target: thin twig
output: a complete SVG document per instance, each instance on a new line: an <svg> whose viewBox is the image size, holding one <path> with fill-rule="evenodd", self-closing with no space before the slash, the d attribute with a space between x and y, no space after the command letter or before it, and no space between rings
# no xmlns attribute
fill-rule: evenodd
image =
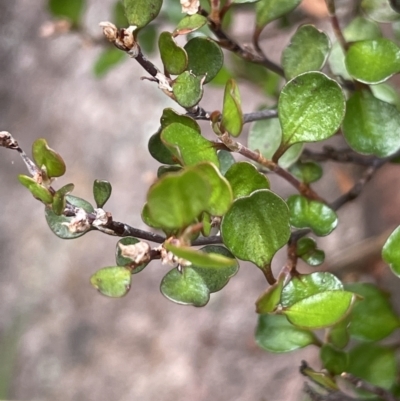
<svg viewBox="0 0 400 401"><path fill-rule="evenodd" d="M244 114L243 116L243 120L244 124L260 120L274 118L278 117L278 113L277 109L263 109L258 111ZM187 115L197 120L205 120L209 121L212 113L206 111L200 107L199 107L192 112L187 113Z"/></svg>
<svg viewBox="0 0 400 401"><path fill-rule="evenodd" d="M338 42L342 48L345 53L348 49L348 44L346 40L340 27L339 21L337 17L335 4L334 0L326 0L327 7L329 12L330 21L335 35Z"/></svg>

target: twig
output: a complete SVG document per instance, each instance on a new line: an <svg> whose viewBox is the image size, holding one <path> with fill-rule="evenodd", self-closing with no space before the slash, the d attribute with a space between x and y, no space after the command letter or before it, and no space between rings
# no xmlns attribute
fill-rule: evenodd
<svg viewBox="0 0 400 401"><path fill-rule="evenodd" d="M278 113L277 109L263 109L258 111L244 114L243 119L244 123L248 123L260 120L274 118L278 117ZM188 112L187 115L197 120L205 120L209 121L212 113L206 111L200 107L199 107L192 112Z"/></svg>
<svg viewBox="0 0 400 401"><path fill-rule="evenodd" d="M381 387L376 386L357 377L349 373L342 373L341 376L344 379L355 386L356 388L364 390L379 397L385 401L398 401L398 399L391 393L385 389Z"/></svg>
<svg viewBox="0 0 400 401"><path fill-rule="evenodd" d="M334 0L326 0L326 4L329 12L330 21L335 35L338 42L342 48L345 53L348 49L348 44L346 40L340 27L339 21L337 17L335 4Z"/></svg>

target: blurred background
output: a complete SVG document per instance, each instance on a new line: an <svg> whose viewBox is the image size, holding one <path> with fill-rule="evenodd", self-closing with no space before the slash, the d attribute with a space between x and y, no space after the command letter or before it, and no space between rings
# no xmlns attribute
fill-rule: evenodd
<svg viewBox="0 0 400 401"><path fill-rule="evenodd" d="M0 150L0 399L89 401L128 400L198 401L203 400L300 400L303 379L297 371L301 360L306 359L317 368L318 349L310 348L288 355L272 355L258 348L253 338L257 319L254 302L266 286L260 271L250 264L242 263L240 271L221 292L212 295L210 303L204 308L174 305L159 293L159 283L169 268L154 261L140 274L134 276L130 293L123 299L109 299L98 294L90 285L89 278L99 268L114 264L115 239L94 231L74 241L62 241L47 228L42 206L18 183L17 176L26 170L16 151ZM46 1L15 0L11 2L2 0L0 6L0 129L10 131L29 155L33 140L42 137L66 160L67 174L56 183L57 187L72 181L75 185L74 195L92 201L91 189L94 179L109 180L113 186L113 194L106 206L116 220L144 229L140 214L148 186L154 180L158 163L147 153L147 140L157 129L162 110L167 106L185 112L157 89L156 84L138 79L146 74L134 60L126 60L99 79L92 70L103 48L92 38L102 38L98 22L111 19L114 0L88 1L84 19L85 34L71 33L43 38L51 16L46 10ZM399 181L396 170L389 166L378 173L385 174L385 180L374 179L357 203L346 206L339 214L342 223L333 235L319 243L327 254L327 268L339 260L337 255L351 244L376 235L400 222L397 206ZM361 171L355 168L342 170L329 164L325 171L332 173L332 180L318 185L328 199L333 199L352 185ZM287 44L296 27L285 28L273 24L263 36L263 45L275 61L279 62L281 50ZM304 3L292 16L298 23L311 22L329 30L323 1L311 0ZM266 102L263 87L242 79L240 86L245 112L253 111ZM234 19L230 29L243 42L251 42L250 14L245 7ZM221 108L223 91L220 87L209 85L201 103L208 111ZM389 289L397 286L387 268L381 271L379 258L371 265L381 272L380 279ZM272 177L273 189L285 197L293 190ZM274 261L274 268L279 269L285 261L282 252Z"/></svg>

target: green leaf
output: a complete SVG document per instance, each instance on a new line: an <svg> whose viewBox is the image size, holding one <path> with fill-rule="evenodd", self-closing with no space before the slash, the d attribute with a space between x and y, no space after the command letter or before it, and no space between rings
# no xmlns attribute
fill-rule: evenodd
<svg viewBox="0 0 400 401"><path fill-rule="evenodd" d="M114 47L110 47L103 50L100 54L93 67L93 71L95 76L99 78L102 77L114 67L119 64L124 60L126 56L124 52Z"/></svg>
<svg viewBox="0 0 400 401"><path fill-rule="evenodd" d="M45 215L47 223L54 234L63 239L72 239L77 238L81 236L90 231L90 227L84 231L78 232L70 232L67 225L73 220L73 217L67 217L63 215L60 216L56 215L52 209L46 206L45 211ZM87 213L93 213L94 209L90 203L80 198L71 195L67 195L66 198L67 202L76 207L83 209Z"/></svg>
<svg viewBox="0 0 400 401"><path fill-rule="evenodd" d="M377 344L370 343L358 345L349 352L349 363L347 371L357 377L364 380L369 383L389 390L396 381L397 371L397 366L395 354L395 350ZM371 395L369 392L369 398ZM366 395L365 391L363 394Z"/></svg>
<svg viewBox="0 0 400 401"><path fill-rule="evenodd" d="M331 46L328 36L323 32L317 29L312 25L303 25L298 28L296 32L292 37L289 46L285 48L282 54L282 66L285 72L285 76L289 80L304 72L320 70L324 65L328 57Z"/></svg>
<svg viewBox="0 0 400 401"><path fill-rule="evenodd" d="M298 161L289 169L292 174L301 181L305 183L305 184L309 184L317 181L321 178L323 174L323 170L321 166L315 162L311 161L304 162Z"/></svg>
<svg viewBox="0 0 400 401"><path fill-rule="evenodd" d="M34 141L32 148L32 152L33 158L37 166L41 169L45 168L48 177L59 177L65 174L66 168L65 164L63 160L59 154L49 147L45 139L38 139Z"/></svg>
<svg viewBox="0 0 400 401"><path fill-rule="evenodd" d="M186 108L190 108L194 106L199 103L203 95L203 88L202 77L197 77L191 73L191 69L179 75L173 84L173 93L177 101L182 107Z"/></svg>
<svg viewBox="0 0 400 401"><path fill-rule="evenodd" d="M394 274L400 277L400 227L398 227L394 230L386 241L383 247L382 252L382 257L385 262L389 264L390 267Z"/></svg>
<svg viewBox="0 0 400 401"><path fill-rule="evenodd" d="M187 115L182 115L170 108L167 108L163 110L163 112L161 119L160 118L161 128L165 128L171 124L174 123L179 123L187 126L192 129L196 131L197 131L200 135L201 131L199 124L192 118Z"/></svg>
<svg viewBox="0 0 400 401"><path fill-rule="evenodd" d="M347 52L345 60L347 71L358 81L369 84L376 84L385 81L394 74L400 71L400 48L394 43L388 39L383 38L381 39L368 40L357 42L352 44Z"/></svg>
<svg viewBox="0 0 400 401"><path fill-rule="evenodd" d="M75 27L80 24L85 6L85 0L49 0L48 4L48 8L51 14L56 17L60 17L69 19Z"/></svg>
<svg viewBox="0 0 400 401"><path fill-rule="evenodd" d="M256 25L257 29L261 29L270 22L283 16L288 13L294 9L300 4L301 0L259 0L256 5Z"/></svg>
<svg viewBox="0 0 400 401"><path fill-rule="evenodd" d="M342 349L349 343L350 337L348 330L349 325L350 317L346 317L345 319L330 328L327 334L327 340L337 348Z"/></svg>
<svg viewBox="0 0 400 401"><path fill-rule="evenodd" d="M349 356L346 352L339 350L335 348L330 344L324 344L320 350L320 357L324 367L327 370L333 375L339 375L347 370L349 360Z"/></svg>
<svg viewBox="0 0 400 401"><path fill-rule="evenodd" d="M319 72L308 72L298 76L287 83L282 90L279 98L278 111L283 133L283 143L284 147L300 142L315 142L324 140L332 136L338 129L341 123L345 113L345 98L341 88L338 83Z"/></svg>
<svg viewBox="0 0 400 401"><path fill-rule="evenodd" d="M187 166L194 165L200 162L207 161L214 163L217 166L219 166L219 162L216 149L212 145L212 143L199 134L196 130L180 123L172 123L162 130L161 139L165 144L175 155L178 160L180 160L181 164Z"/></svg>
<svg viewBox="0 0 400 401"><path fill-rule="evenodd" d="M176 303L185 304L191 304L195 306L203 306L207 304L211 294L220 290L228 283L229 279L237 273L239 266L233 256L226 248L219 246L212 246L210 245L200 249L204 253L210 253L214 255L218 254L226 258L232 258L232 263L228 267L216 266L200 267L195 265L184 267L182 273L175 269L171 270L162 280L160 289L164 296Z"/></svg>
<svg viewBox="0 0 400 401"><path fill-rule="evenodd" d="M123 246L134 245L141 242L136 238L132 237L128 236L130 237L126 237L122 238L117 242L115 254L116 262L118 266L127 266L132 264L132 259L123 256L122 253L120 245L121 243ZM147 263L143 263L143 264L136 266L132 269L130 269L131 274L135 274L140 272L149 264Z"/></svg>
<svg viewBox="0 0 400 401"><path fill-rule="evenodd" d="M162 61L167 72L173 75L178 75L185 71L187 66L188 61L188 57L185 50L181 47L177 45L171 33L167 32L162 32L159 37L158 44Z"/></svg>
<svg viewBox="0 0 400 401"><path fill-rule="evenodd" d="M292 280L282 289L281 303L283 307L289 307L302 300L316 294L328 291L343 291L343 286L340 280L332 274L327 272L316 272L310 274L293 277Z"/></svg>
<svg viewBox="0 0 400 401"><path fill-rule="evenodd" d="M159 178L163 176L165 174L172 172L176 172L181 170L182 168L181 166L177 165L168 165L166 166L160 166L157 171L157 178Z"/></svg>
<svg viewBox="0 0 400 401"><path fill-rule="evenodd" d="M270 313L275 311L280 301L283 286L285 278L283 274L273 285L269 286L267 290L257 299L256 304L256 312L259 314L265 314Z"/></svg>
<svg viewBox="0 0 400 401"><path fill-rule="evenodd" d="M153 158L161 163L173 165L177 163L178 160L161 140L161 129L151 136L148 143L148 148L149 152Z"/></svg>
<svg viewBox="0 0 400 401"><path fill-rule="evenodd" d="M92 285L102 294L109 297L115 297L117 298L122 297L127 294L131 286L131 272L127 269L123 267L115 266L109 266L101 269L91 276L90 280Z"/></svg>
<svg viewBox="0 0 400 401"><path fill-rule="evenodd" d="M400 113L395 106L386 103L376 98L367 90L355 92L347 102L347 109L345 118L343 122L343 133L347 142L352 149L360 153L369 155L372 154L381 157L386 157L395 153L400 147Z"/></svg>
<svg viewBox="0 0 400 401"><path fill-rule="evenodd" d="M214 41L208 38L202 37L194 37L186 43L184 47L188 56L188 65L187 70L192 72L195 76L200 77L205 76L204 84L208 83L216 76L218 72L223 66L224 58L222 51L218 44Z"/></svg>
<svg viewBox="0 0 400 401"><path fill-rule="evenodd" d="M381 23L387 23L399 20L400 18L399 14L394 11L390 4L389 0L364 0L361 2L361 6L366 15L371 19Z"/></svg>
<svg viewBox="0 0 400 401"><path fill-rule="evenodd" d="M279 196L268 190L259 190L254 192L249 196L236 199L227 213L223 217L221 225L221 232L224 243L233 254L240 259L251 261L261 268L269 265L275 253L286 244L290 236L289 217L288 209L286 204Z"/></svg>
<svg viewBox="0 0 400 401"><path fill-rule="evenodd" d="M231 186L233 193L234 199L244 196L248 196L249 195L256 190L261 189L269 189L270 187L269 181L265 175L258 172L255 166L248 162L239 162L232 165L226 173L225 176Z"/></svg>
<svg viewBox="0 0 400 401"><path fill-rule="evenodd" d="M258 151L267 159L271 159L278 149L282 141L282 130L278 118L273 118L269 119L261 120L255 122L251 125L248 137L248 146L251 150ZM301 154L303 149L303 144L299 143L292 146L279 158L279 165L283 168L287 168L297 161Z"/></svg>
<svg viewBox="0 0 400 401"><path fill-rule="evenodd" d="M320 236L324 236L329 234L336 228L338 221L336 213L328 206L318 201L310 200L300 195L293 195L288 198L287 202L290 212L290 221L291 225L297 228L311 228L316 235Z"/></svg>
<svg viewBox="0 0 400 401"><path fill-rule="evenodd" d="M39 184L32 178L28 176L24 175L19 175L18 178L21 184L27 188L35 198L41 201L46 204L52 204L53 200L53 196L49 190L43 186Z"/></svg>
<svg viewBox="0 0 400 401"><path fill-rule="evenodd" d="M320 265L324 262L325 258L325 253L323 250L319 249L315 249L314 251L301 255L301 259L309 265L313 267L319 266Z"/></svg>
<svg viewBox="0 0 400 401"><path fill-rule="evenodd" d="M371 85L370 88L373 94L376 98L393 105L399 110L400 110L400 97L395 88L386 83L380 83L382 84Z"/></svg>
<svg viewBox="0 0 400 401"><path fill-rule="evenodd" d="M241 100L239 91L236 83L233 79L229 79L225 87L223 108L221 126L233 136L235 137L239 136L242 130L243 124L243 113L241 107Z"/></svg>
<svg viewBox="0 0 400 401"><path fill-rule="evenodd" d="M220 168L221 175L225 175L226 173L232 165L236 162L234 158L231 153L231 152L225 150L221 150L217 152Z"/></svg>
<svg viewBox="0 0 400 401"><path fill-rule="evenodd" d="M203 26L207 23L207 18L199 14L195 14L193 15L186 15L179 23L173 34L174 36L181 35L186 35L192 32L197 30Z"/></svg>
<svg viewBox="0 0 400 401"><path fill-rule="evenodd" d="M343 34L347 42L354 42L363 40L367 40L379 38L382 36L379 26L374 22L360 16L358 16L344 29ZM351 80L352 79L347 70L345 64L345 55L342 48L338 42L334 42L329 59L329 66L334 75L342 77L347 80Z"/></svg>
<svg viewBox="0 0 400 401"><path fill-rule="evenodd" d="M321 292L303 299L282 311L291 323L297 326L310 329L317 329L332 326L344 318L350 311L355 298L354 294L350 292L334 290L336 291L329 291Z"/></svg>
<svg viewBox="0 0 400 401"><path fill-rule="evenodd" d="M312 332L293 326L284 316L278 315L260 315L258 319L258 323L255 335L256 342L259 346L267 351L279 353L288 352L314 344L318 344L318 340Z"/></svg>
<svg viewBox="0 0 400 401"><path fill-rule="evenodd" d="M142 28L156 18L160 11L163 1L161 0L124 0L125 13L127 18L130 25Z"/></svg>
<svg viewBox="0 0 400 401"><path fill-rule="evenodd" d="M386 294L371 284L367 283L354 283L346 285L346 289L361 296L363 298L355 304L350 317L349 333L354 338L366 341L378 341L383 339L390 335L395 330L399 328L400 322L391 305Z"/></svg>
<svg viewBox="0 0 400 401"><path fill-rule="evenodd" d="M62 215L66 205L66 196L73 191L75 185L71 183L66 185L61 188L55 193L53 198L52 209L55 214L59 216Z"/></svg>
<svg viewBox="0 0 400 401"><path fill-rule="evenodd" d="M237 266L237 260L217 254L212 253L208 253L196 250L189 247L176 246L170 243L166 242L164 245L167 250L171 252L178 257L183 259L198 267L209 268L209 267L220 268L228 267Z"/></svg>
<svg viewBox="0 0 400 401"><path fill-rule="evenodd" d="M98 208L102 208L108 200L110 197L112 192L112 188L111 184L107 181L103 180L95 180L93 184L93 191L94 197L97 207Z"/></svg>

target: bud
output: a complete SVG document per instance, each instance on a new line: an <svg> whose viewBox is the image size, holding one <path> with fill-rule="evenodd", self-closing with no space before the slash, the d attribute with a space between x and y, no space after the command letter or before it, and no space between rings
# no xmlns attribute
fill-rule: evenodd
<svg viewBox="0 0 400 401"><path fill-rule="evenodd" d="M187 13L188 15L192 15L197 13L198 10L200 5L200 1L198 0L181 0L182 12L183 13Z"/></svg>
<svg viewBox="0 0 400 401"><path fill-rule="evenodd" d="M103 33L106 38L111 42L115 42L118 37L118 30L116 26L110 22L102 22L98 25L103 28Z"/></svg>
<svg viewBox="0 0 400 401"><path fill-rule="evenodd" d="M150 260L150 256L151 246L146 242L142 241L135 244L125 245L121 243L118 245L121 251L121 256L125 258L131 259L137 265L148 262Z"/></svg>
<svg viewBox="0 0 400 401"><path fill-rule="evenodd" d="M90 229L90 225L87 214L83 209L79 208L78 208L76 213L74 217L72 218L70 222L61 223L66 226L67 226L70 233L80 233L85 232Z"/></svg>
<svg viewBox="0 0 400 401"><path fill-rule="evenodd" d="M0 134L0 147L4 147L12 149L16 149L19 147L17 142L12 136L9 132L5 131L1 131Z"/></svg>

